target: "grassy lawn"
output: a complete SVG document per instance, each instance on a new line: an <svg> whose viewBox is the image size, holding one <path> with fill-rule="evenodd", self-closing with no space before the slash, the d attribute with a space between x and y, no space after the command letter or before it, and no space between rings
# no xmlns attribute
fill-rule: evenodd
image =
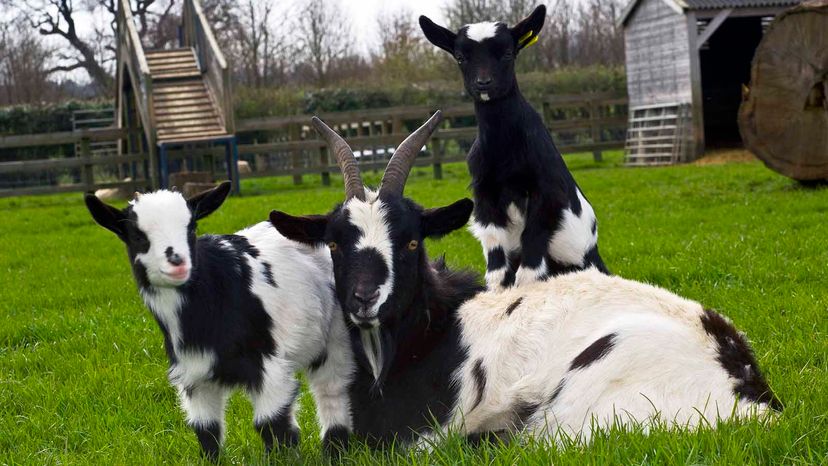
<svg viewBox="0 0 828 466"><path fill-rule="evenodd" d="M728 424L715 431L643 434L614 432L598 437L592 445L565 448L522 442L473 450L454 438L429 453L371 453L357 445L345 458L351 463L414 461L423 464L744 464L828 464L828 189L807 190L755 163L646 169L620 169L617 153L598 165L586 156L567 157L571 169L600 216L601 253L614 274L654 283L728 314L750 338L771 385L787 408L774 424ZM166 381L166 363L160 331L138 297L123 247L114 235L95 225L83 206L81 194L0 199L0 463L146 464L199 462L199 448L177 408L175 392ZM343 197L339 178L330 189L319 187L318 177L306 177L305 184L294 188L288 179L246 180L243 197L234 198L199 226L201 232L228 233L264 219L273 207L293 213L324 213ZM223 461L230 463L265 462L262 445L251 424L251 410L243 395L231 399ZM445 179L436 182L426 168L413 173L406 194L426 206L444 205L467 195L468 179L464 165L445 166ZM305 392L301 417L303 432L301 448L273 453L269 460L275 464L321 463L311 398ZM450 264L483 270L479 244L464 230L429 245L432 256L445 253ZM367 175L368 181L377 183L377 174Z"/></svg>

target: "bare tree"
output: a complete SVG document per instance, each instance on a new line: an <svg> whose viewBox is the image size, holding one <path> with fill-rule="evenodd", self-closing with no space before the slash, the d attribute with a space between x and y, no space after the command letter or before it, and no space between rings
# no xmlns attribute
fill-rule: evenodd
<svg viewBox="0 0 828 466"><path fill-rule="evenodd" d="M18 25L2 24L0 28L0 105L28 104L56 100L59 92L56 84L48 80L48 76L45 71L52 56L52 50L44 46L39 38L27 27Z"/></svg>
<svg viewBox="0 0 828 466"><path fill-rule="evenodd" d="M431 46L427 45L412 12L406 8L393 12L387 12L377 17L380 43L378 51L373 55L373 62L377 72L383 79L402 80L419 80L428 79L436 57Z"/></svg>
<svg viewBox="0 0 828 466"><path fill-rule="evenodd" d="M285 30L276 30L273 26L274 7L272 0L248 0L238 7L238 20L232 46L228 48L235 57L237 73L243 83L256 87L260 87L285 82L288 74L291 41L287 39Z"/></svg>
<svg viewBox="0 0 828 466"><path fill-rule="evenodd" d="M17 1L5 0L5 4L17 11L20 17L43 35L62 39L64 45L57 55L58 63L47 70L47 73L66 72L83 69L101 90L110 90L114 82L110 66L115 57L116 16L118 4L117 0L88 0L77 2L70 0L27 0ZM176 33L171 24L176 13L174 9L176 0L132 0L130 4L132 13L137 22L139 35L149 48L162 47L174 40ZM99 10L105 11L109 18L109 28L97 28L90 36L82 36L79 32L76 23L78 17L84 13L90 13Z"/></svg>
<svg viewBox="0 0 828 466"><path fill-rule="evenodd" d="M353 40L351 35L348 21L337 0L306 0L300 12L297 27L300 36L298 40L300 46L299 53L312 71L312 77L317 85L324 86L331 70L341 60L350 55L356 55L353 50Z"/></svg>

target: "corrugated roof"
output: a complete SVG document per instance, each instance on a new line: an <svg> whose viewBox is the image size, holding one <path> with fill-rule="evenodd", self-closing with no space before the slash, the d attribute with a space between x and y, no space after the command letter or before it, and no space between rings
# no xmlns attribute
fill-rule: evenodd
<svg viewBox="0 0 828 466"><path fill-rule="evenodd" d="M733 8L770 7L790 7L802 3L802 0L662 0L679 13L686 10L703 10ZM641 0L630 0L624 9L618 23L623 25Z"/></svg>
<svg viewBox="0 0 828 466"><path fill-rule="evenodd" d="M686 3L686 8L691 10L702 9L735 8L762 7L783 6L794 6L799 4L802 0L682 0L678 3Z"/></svg>

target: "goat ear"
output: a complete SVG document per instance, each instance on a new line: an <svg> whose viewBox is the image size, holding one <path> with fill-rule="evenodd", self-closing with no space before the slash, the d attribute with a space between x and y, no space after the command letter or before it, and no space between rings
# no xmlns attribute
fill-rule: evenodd
<svg viewBox="0 0 828 466"><path fill-rule="evenodd" d="M422 235L425 237L440 237L445 235L466 225L473 210L474 204L470 199L462 199L448 206L426 210L422 216Z"/></svg>
<svg viewBox="0 0 828 466"><path fill-rule="evenodd" d="M319 215L297 216L292 216L286 213L274 210L270 214L270 221L280 234L291 240L310 245L315 246L323 243L328 221L327 216Z"/></svg>
<svg viewBox="0 0 828 466"><path fill-rule="evenodd" d="M457 34L443 27L438 25L425 16L419 16L419 23L426 37L431 43L453 55L455 42Z"/></svg>
<svg viewBox="0 0 828 466"><path fill-rule="evenodd" d="M103 227L111 231L117 235L124 241L126 240L126 231L123 223L127 218L124 212L101 201L95 194L90 192L85 195L85 203L88 210L96 222Z"/></svg>
<svg viewBox="0 0 828 466"><path fill-rule="evenodd" d="M540 5L526 18L512 28L511 33L515 42L516 50L520 51L524 48L534 43L538 40L540 32L544 24L546 16L546 9L545 5Z"/></svg>
<svg viewBox="0 0 828 466"><path fill-rule="evenodd" d="M193 214L194 220L199 220L211 214L222 205L230 191L231 185L230 181L226 181L214 188L198 194L187 200L188 207Z"/></svg>

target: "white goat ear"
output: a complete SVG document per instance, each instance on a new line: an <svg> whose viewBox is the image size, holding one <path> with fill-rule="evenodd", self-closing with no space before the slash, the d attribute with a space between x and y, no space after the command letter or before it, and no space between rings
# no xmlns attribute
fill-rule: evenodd
<svg viewBox="0 0 828 466"><path fill-rule="evenodd" d="M419 23L426 37L431 43L453 55L454 55L454 47L457 36L457 34L443 27L438 25L425 16L419 16Z"/></svg>
<svg viewBox="0 0 828 466"><path fill-rule="evenodd" d="M544 24L546 16L546 6L540 5L526 18L516 25L510 30L515 42L516 50L521 50L537 42L541 30Z"/></svg>

